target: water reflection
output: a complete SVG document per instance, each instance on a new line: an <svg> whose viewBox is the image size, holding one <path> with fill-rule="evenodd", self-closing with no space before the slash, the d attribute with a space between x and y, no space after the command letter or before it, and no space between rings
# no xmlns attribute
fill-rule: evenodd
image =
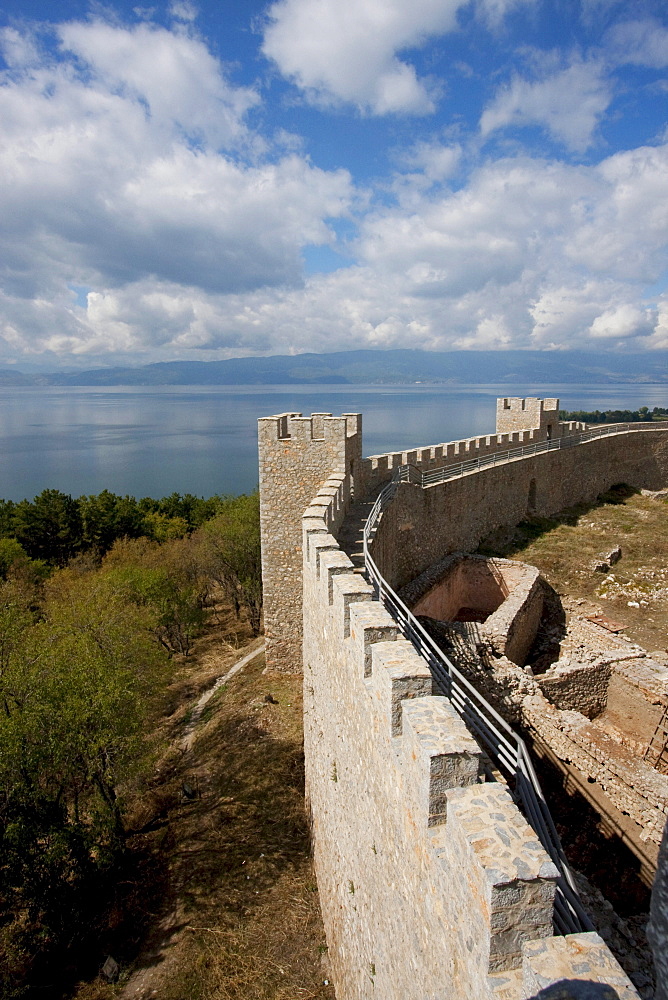
<svg viewBox="0 0 668 1000"><path fill-rule="evenodd" d="M405 449L493 431L497 395L559 396L567 409L636 408L641 405L667 406L665 386L516 386L279 386L222 387L2 388L0 392L0 496L13 499L32 497L48 486L76 495L109 489L120 494L163 496L175 491L207 495L217 492L235 493L252 489L257 484L257 417L288 411L363 412L365 454Z"/></svg>

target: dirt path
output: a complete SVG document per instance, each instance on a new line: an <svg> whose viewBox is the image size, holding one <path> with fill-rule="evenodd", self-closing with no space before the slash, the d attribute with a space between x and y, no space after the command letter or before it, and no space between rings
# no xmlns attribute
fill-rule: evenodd
<svg viewBox="0 0 668 1000"><path fill-rule="evenodd" d="M174 963L178 961L181 941L188 928L182 899L177 895L171 908L155 923L144 950L127 982L119 995L122 1000L136 1000L157 996L166 979L171 977ZM178 748L185 754L191 753L196 737L196 730L205 709L218 690L249 663L264 652L265 644L264 640L242 656L226 673L219 677L198 699L181 738L176 741ZM205 777L200 766L198 770L197 791L193 789L194 796L202 793L199 789L201 779ZM182 789L192 787L182 782Z"/></svg>
<svg viewBox="0 0 668 1000"><path fill-rule="evenodd" d="M247 653L228 670L223 676L219 677L209 689L202 694L195 706L180 743L184 751L192 750L196 727L200 720L205 707L221 686L225 684L232 677L240 671L254 658L264 652L265 644L264 639L260 645Z"/></svg>

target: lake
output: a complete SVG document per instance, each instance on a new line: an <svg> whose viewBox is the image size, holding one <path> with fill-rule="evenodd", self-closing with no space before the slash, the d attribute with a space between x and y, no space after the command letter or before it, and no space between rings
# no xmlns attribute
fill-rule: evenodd
<svg viewBox="0 0 668 1000"><path fill-rule="evenodd" d="M47 487L75 495L100 493L105 488L117 494L160 497L176 492L200 495L247 492L257 485L257 418L279 412L363 412L365 455L405 449L494 431L496 396L560 397L562 407L568 410L668 406L668 388L658 385L530 385L414 386L204 386L0 388L0 497L16 500L33 497Z"/></svg>

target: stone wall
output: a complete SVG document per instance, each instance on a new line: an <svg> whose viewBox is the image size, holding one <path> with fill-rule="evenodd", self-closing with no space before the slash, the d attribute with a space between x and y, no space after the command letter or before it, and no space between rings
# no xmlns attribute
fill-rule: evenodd
<svg viewBox="0 0 668 1000"><path fill-rule="evenodd" d="M608 983L620 1000L639 1000L636 991L597 934L552 937L552 904L556 870L502 784L479 782L481 752L447 699L433 695L430 672L341 550L331 530L346 499L339 476L324 484L332 493L329 508L318 496L303 519L305 756L307 797L311 819L315 866L337 1000L462 1000L538 1000L544 996L585 997Z"/></svg>
<svg viewBox="0 0 668 1000"><path fill-rule="evenodd" d="M431 674L339 547L335 537L354 494L379 483L399 460L437 467L452 459L448 445L362 461L359 417L285 414L260 420L260 481L268 661L276 669L298 669L303 644L306 784L320 897L338 1000L379 997L385 1000L530 1000L592 996L591 989L626 1000L638 995L597 934L551 937L551 915L555 870L502 784L479 783L480 751L446 699L432 696ZM451 551L472 549L492 528L521 521L532 498L537 514L548 514L624 480L654 490L668 480L668 432L655 431L609 438L491 468L424 490L402 484L382 520L373 551L390 584L402 584ZM584 717L552 708L541 694L527 694L520 707L527 726L550 725L591 758L595 781L605 772L605 747L593 746ZM523 430L476 440L474 452L504 450L539 432ZM647 797L665 802L665 786L657 775ZM646 776L639 767L632 778L642 784ZM610 774L622 786L628 776ZM656 839L655 822L647 834Z"/></svg>
<svg viewBox="0 0 668 1000"><path fill-rule="evenodd" d="M545 517L574 504L593 501L599 493L622 481L638 487L657 488L668 480L668 429L649 429L643 431L592 439L576 446L542 453L500 465L475 470L458 478L424 488L408 483L400 483L394 501L385 511L374 542L374 557L389 584L396 589L405 585L435 562L456 551L474 551L482 538L495 529L517 524L530 513Z"/></svg>
<svg viewBox="0 0 668 1000"><path fill-rule="evenodd" d="M260 509L264 600L264 622L267 664L270 669L287 672L301 672L302 654L302 584L301 519L303 512L331 474L336 473L344 477L346 493L352 494L359 486L361 467L361 414L347 414L337 417L323 413L309 417L285 413L258 420Z"/></svg>
<svg viewBox="0 0 668 1000"><path fill-rule="evenodd" d="M589 719L593 719L604 711L607 704L608 688L612 670L612 664L609 659L603 658L589 663L579 663L568 660L559 660L546 671L536 677L537 682L545 697L557 708L563 710L577 710Z"/></svg>
<svg viewBox="0 0 668 1000"><path fill-rule="evenodd" d="M572 435L585 430L587 425L578 421L558 422L559 399L548 400L511 398L497 400L497 416L496 433L472 437L409 450L373 455L363 459L364 480L368 490L372 490L390 478L394 469L402 465L412 465L424 473L448 465L474 460L520 447L528 446L542 442L550 438Z"/></svg>

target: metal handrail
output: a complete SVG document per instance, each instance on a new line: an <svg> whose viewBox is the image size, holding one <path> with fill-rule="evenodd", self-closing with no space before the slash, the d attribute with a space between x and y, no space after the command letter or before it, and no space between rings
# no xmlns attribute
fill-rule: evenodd
<svg viewBox="0 0 668 1000"><path fill-rule="evenodd" d="M660 430L665 430L668 426L655 423L641 423L631 423L604 425L586 431L493 453L479 458L473 458L457 463L451 463L439 468L423 472L414 465L397 466L394 473L401 472L401 481L408 481L424 487L459 477L485 467L494 466L530 456L583 444L595 439L612 435Z"/></svg>
<svg viewBox="0 0 668 1000"><path fill-rule="evenodd" d="M366 573L380 600L398 624L404 636L410 640L418 652L426 661L439 688L451 701L454 707L498 769L511 783L511 792L559 872L556 888L553 920L557 931L564 934L595 930L583 906L525 742L456 667L384 579L370 552L370 545L376 533L383 512L396 494L399 482L416 482L424 476L414 466L400 466L395 471L392 480L379 495L364 526L363 543ZM554 442L544 442L532 449L548 450L568 439L558 439ZM525 449L515 449L507 453L506 462L524 456L513 454ZM585 438L586 432L571 440L571 445L579 443ZM481 466L492 464L482 459Z"/></svg>

